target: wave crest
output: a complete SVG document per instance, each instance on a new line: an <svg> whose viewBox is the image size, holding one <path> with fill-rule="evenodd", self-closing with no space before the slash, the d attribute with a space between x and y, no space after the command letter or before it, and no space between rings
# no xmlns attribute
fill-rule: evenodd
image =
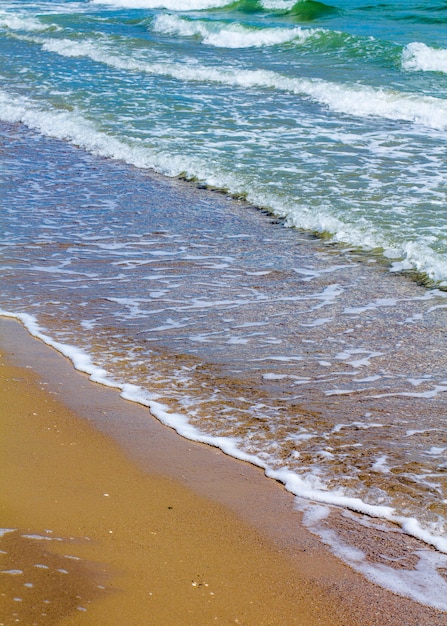
<svg viewBox="0 0 447 626"><path fill-rule="evenodd" d="M237 11L242 13L249 14L256 12L267 12L278 16L282 16L301 21L312 21L339 13L339 8L314 0L300 0L296 2L285 0L237 0L225 6L225 10L232 11Z"/></svg>
<svg viewBox="0 0 447 626"><path fill-rule="evenodd" d="M334 15L339 14L339 8L319 2L315 0L304 0L294 4L292 8L286 11L286 14L291 17L298 19L301 21L312 21Z"/></svg>
<svg viewBox="0 0 447 626"><path fill-rule="evenodd" d="M447 73L447 49L435 49L420 42L412 42L405 47L402 53L402 68L409 71L430 71Z"/></svg>
<svg viewBox="0 0 447 626"><path fill-rule="evenodd" d="M302 43L312 37L320 35L317 29L303 29L299 27L291 28L249 28L238 23L230 24L218 21L191 20L168 14L163 14L156 17L152 24L152 29L159 33L170 35L176 35L184 37L198 37L205 44L217 47L236 48L271 46L291 42Z"/></svg>
<svg viewBox="0 0 447 626"><path fill-rule="evenodd" d="M34 17L28 17L15 13L0 12L0 29L5 29L13 31L41 32L51 30L60 30L60 28L53 24L46 24Z"/></svg>

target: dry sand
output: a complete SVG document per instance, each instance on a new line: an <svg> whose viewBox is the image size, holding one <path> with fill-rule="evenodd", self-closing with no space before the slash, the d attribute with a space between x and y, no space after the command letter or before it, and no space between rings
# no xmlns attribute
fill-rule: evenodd
<svg viewBox="0 0 447 626"><path fill-rule="evenodd" d="M299 514L293 510L293 499L280 486L266 479L259 470L234 460L213 449L188 442L156 422L144 408L123 401L116 392L92 384L59 355L31 337L15 322L0 322L0 458L0 528L12 530L0 537L0 624L79 624L105 626L242 624L249 625L312 625L447 624L447 616L391 594L367 582L333 557L299 523Z"/></svg>

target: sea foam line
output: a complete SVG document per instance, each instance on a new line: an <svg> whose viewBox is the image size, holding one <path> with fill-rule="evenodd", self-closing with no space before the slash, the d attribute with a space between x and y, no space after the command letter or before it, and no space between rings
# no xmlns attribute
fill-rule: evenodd
<svg viewBox="0 0 447 626"><path fill-rule="evenodd" d="M407 534L418 539L447 555L447 538L435 535L423 528L417 519L399 515L394 508L389 506L368 504L359 498L345 495L341 489L329 491L318 477L312 476L304 478L287 469L274 469L264 460L254 454L250 454L241 449L243 442L240 438L221 437L206 435L190 423L187 417L183 414L171 412L167 406L160 401L160 396L133 384L117 381L103 368L95 364L90 356L86 352L75 346L58 342L47 334L39 324L36 317L27 313L13 313L0 308L0 316L15 319L21 322L31 335L39 339L69 359L77 370L87 374L91 381L119 390L122 398L147 407L158 420L171 428L184 438L209 445L220 449L229 456L248 462L263 469L266 476L283 484L287 491L298 497L313 502L335 506L361 513L373 518L385 520L396 524Z"/></svg>
<svg viewBox="0 0 447 626"><path fill-rule="evenodd" d="M0 120L11 123L22 123L30 128L34 129L46 136L67 141L83 148L99 156L114 159L118 159L142 169L153 169L167 176L177 176L183 172L194 177L194 168L199 166L200 162L190 157L184 157L157 153L148 147L125 142L97 129L94 124L76 110L69 111L50 108L46 111L40 104L22 96L13 96L0 89Z"/></svg>
<svg viewBox="0 0 447 626"><path fill-rule="evenodd" d="M363 550L348 544L338 535L337 531L322 523L329 517L330 511L328 507L307 502L301 502L297 498L297 508L303 512L303 523L310 531L318 536L330 549L339 558L373 582L402 596L410 598L421 604L433 607L442 611L447 611L447 583L441 572L446 569L447 560L446 555L427 550L412 550L411 555L417 558L417 562L413 568L397 568L387 564L368 560ZM388 528L383 527L380 523L362 520L361 524L374 530L390 532ZM344 516L350 518L349 512L345 511Z"/></svg>
<svg viewBox="0 0 447 626"><path fill-rule="evenodd" d="M159 8L182 12L216 8L220 8L234 4L231 0L184 0L180 6L178 0L90 0L90 4L104 5L113 7L124 8L150 9ZM260 5L266 9L291 10L296 2L296 0L261 0Z"/></svg>

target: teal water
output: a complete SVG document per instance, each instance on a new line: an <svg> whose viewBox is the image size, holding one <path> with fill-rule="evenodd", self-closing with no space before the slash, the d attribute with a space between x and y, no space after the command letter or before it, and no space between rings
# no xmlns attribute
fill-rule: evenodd
<svg viewBox="0 0 447 626"><path fill-rule="evenodd" d="M361 513L363 525L375 517L419 541L415 570L386 557L379 566L320 531L342 557L382 585L444 610L447 539L446 337L447 233L445 143L447 136L447 9L442 2L321 2L188 0L179 7L175 0L9 1L0 1L0 196L0 311L21 319L29 330L60 350L97 381L118 387L126 397L147 405L154 415L187 437L205 442L258 465L304 501Z"/></svg>
<svg viewBox="0 0 447 626"><path fill-rule="evenodd" d="M175 2L117 0L109 2L1 2L1 110L4 121L22 120L30 126L102 154L171 175L182 175L231 192L286 218L291 225L332 236L335 241L382 252L395 270L416 270L425 280L446 284L445 144L447 125L447 59L446 10L441 3L408 3L340 2L338 6L309 1L293 3L286 0L229 3L191 0L179 11Z"/></svg>

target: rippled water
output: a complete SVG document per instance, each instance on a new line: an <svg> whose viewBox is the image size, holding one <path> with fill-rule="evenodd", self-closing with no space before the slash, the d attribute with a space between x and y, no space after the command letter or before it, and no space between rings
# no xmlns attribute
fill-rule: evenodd
<svg viewBox="0 0 447 626"><path fill-rule="evenodd" d="M447 50L444 8L426 3L375 4L350 1L337 6L280 0L232 3L190 0L181 12L167 1L115 0L111 2L0 2L0 91L2 212L0 218L1 310L16 317L100 381L120 387L125 396L148 405L154 414L186 436L207 442L257 464L299 496L388 519L420 539L447 553L446 316L446 259L445 166Z"/></svg>
<svg viewBox="0 0 447 626"><path fill-rule="evenodd" d="M447 277L445 238L445 167L447 52L444 8L435 4L399 2L386 5L351 0L332 6L307 0L295 3L284 0L233 3L189 0L180 12L176 3L146 0L116 0L109 2L0 2L0 50L4 60L0 66L0 111L4 121L21 121L46 133L83 145L92 151L171 174L183 174L244 197L288 219L288 223L313 231L329 233L336 240L382 251L398 268L415 269L429 280L444 283Z"/></svg>

